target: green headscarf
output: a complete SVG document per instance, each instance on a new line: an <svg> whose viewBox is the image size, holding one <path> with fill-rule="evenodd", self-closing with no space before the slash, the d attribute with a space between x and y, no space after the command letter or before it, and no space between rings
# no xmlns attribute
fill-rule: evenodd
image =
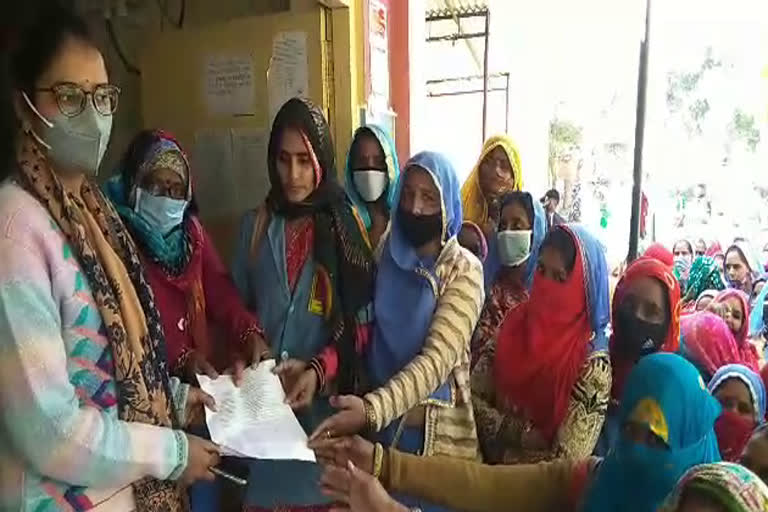
<svg viewBox="0 0 768 512"><path fill-rule="evenodd" d="M720 267L712 257L706 256L699 256L694 261L690 269L688 282L684 297L684 302L696 301L700 294L708 290L714 290L721 291L727 288L720 272Z"/></svg>

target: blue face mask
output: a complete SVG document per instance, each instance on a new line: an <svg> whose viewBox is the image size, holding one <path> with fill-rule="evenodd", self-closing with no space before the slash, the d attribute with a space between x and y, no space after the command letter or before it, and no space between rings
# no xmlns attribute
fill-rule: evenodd
<svg viewBox="0 0 768 512"><path fill-rule="evenodd" d="M165 236L176 228L181 225L189 201L174 199L163 196L156 196L141 188L136 189L136 197L135 212L153 228Z"/></svg>

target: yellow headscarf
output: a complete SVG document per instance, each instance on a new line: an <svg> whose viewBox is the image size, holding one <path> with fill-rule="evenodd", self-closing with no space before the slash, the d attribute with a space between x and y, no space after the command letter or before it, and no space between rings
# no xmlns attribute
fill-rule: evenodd
<svg viewBox="0 0 768 512"><path fill-rule="evenodd" d="M488 208L486 199L483 194L480 185L479 172L481 163L486 156L497 147L501 147L505 152L511 165L513 174L513 187L506 192L523 190L521 162L518 149L514 141L508 135L495 135L486 140L479 158L472 172L462 187L462 198L463 218L484 227L488 217Z"/></svg>

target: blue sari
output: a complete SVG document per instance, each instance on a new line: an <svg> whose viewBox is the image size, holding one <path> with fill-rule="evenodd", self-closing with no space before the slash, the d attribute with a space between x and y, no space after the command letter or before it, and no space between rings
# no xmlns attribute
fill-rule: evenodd
<svg viewBox="0 0 768 512"><path fill-rule="evenodd" d="M604 512L608 511L639 512L655 511L683 474L694 465L719 461L720 455L713 425L721 410L720 404L707 390L697 369L680 356L668 353L657 353L642 358L630 373L622 396L619 417L621 425L630 420L645 425L667 445L666 449L636 443L622 436L600 465L585 500L584 512Z"/></svg>
<svg viewBox="0 0 768 512"><path fill-rule="evenodd" d="M390 234L385 243L379 265L375 290L374 306L376 318L375 330L366 360L372 388L380 387L401 370L420 352L432 321L432 317L436 306L438 279L435 273L435 260L420 258L416 251L402 234L398 224L398 210L396 205L392 210ZM406 162L405 169L417 167L428 172L440 192L443 217L443 229L442 240L446 242L458 234L462 220L462 210L458 182L453 166L443 155L423 151ZM397 420L377 435L377 440L386 446L396 445L399 450L417 454L423 449L424 433L422 428L404 428L397 434L401 421ZM431 399L448 402L452 399L449 384L445 383L431 395ZM419 506L426 512L446 510L405 497L397 498L406 505ZM395 205L399 204L400 191L404 180L400 180Z"/></svg>

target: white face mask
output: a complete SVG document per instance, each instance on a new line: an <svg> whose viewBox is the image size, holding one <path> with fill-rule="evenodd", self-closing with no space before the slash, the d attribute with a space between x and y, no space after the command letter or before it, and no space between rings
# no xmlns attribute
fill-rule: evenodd
<svg viewBox="0 0 768 512"><path fill-rule="evenodd" d="M525 262L530 257L532 230L525 230L515 231L507 230L501 231L497 234L498 250L502 265L511 267L518 266Z"/></svg>
<svg viewBox="0 0 768 512"><path fill-rule="evenodd" d="M353 180L355 187L364 202L374 202L378 200L387 188L388 182L388 177L386 173L380 170L374 169L353 170Z"/></svg>

